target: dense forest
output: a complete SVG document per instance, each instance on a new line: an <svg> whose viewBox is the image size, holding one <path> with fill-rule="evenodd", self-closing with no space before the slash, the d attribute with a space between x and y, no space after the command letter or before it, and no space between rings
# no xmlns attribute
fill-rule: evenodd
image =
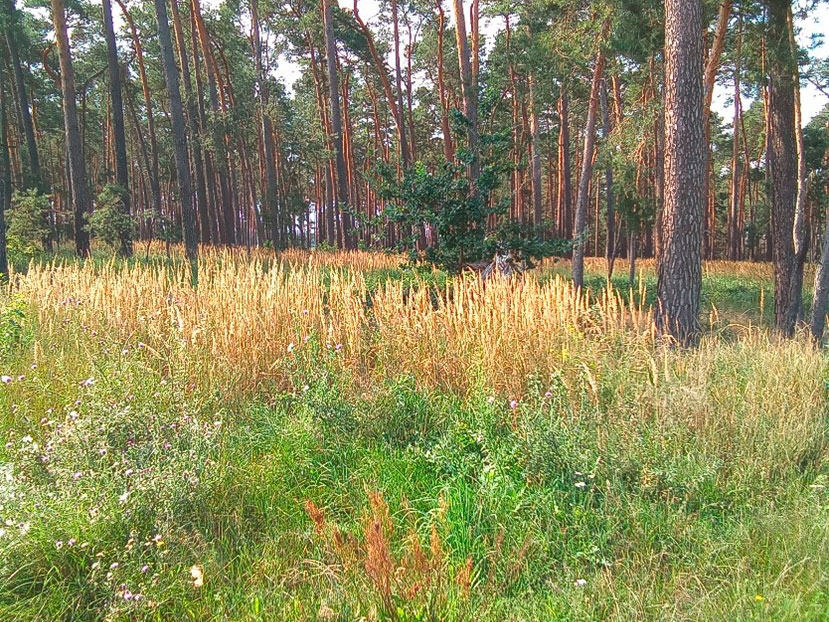
<svg viewBox="0 0 829 622"><path fill-rule="evenodd" d="M88 255L90 233L129 255L140 240L183 241L194 259L198 244L353 249L410 249L456 270L508 248L524 258L554 254L573 255L575 283L581 282L584 255L606 256L610 275L616 257L627 256L633 281L638 257L674 256L670 219L691 210L693 218L677 229L676 243L699 237L701 258L775 262L778 326L789 333L804 315L800 298L804 262L819 259L827 198L828 110L803 124L799 86L809 83L825 94L829 80L826 63L816 62L798 41L797 24L816 10L817 2L738 0L674 3L657 0L545 0L511 4L476 0L385 2L368 21L356 0L351 8L329 2L226 1L210 7L192 2L52 2L50 7L4 0L0 11L5 39L0 74L2 196L12 253L25 254L73 239L78 255ZM734 117L725 119L711 109L715 88L727 93ZM701 125L704 149L670 131ZM290 91L278 76L287 63L297 75ZM690 75L670 76L671 63Z"/></svg>

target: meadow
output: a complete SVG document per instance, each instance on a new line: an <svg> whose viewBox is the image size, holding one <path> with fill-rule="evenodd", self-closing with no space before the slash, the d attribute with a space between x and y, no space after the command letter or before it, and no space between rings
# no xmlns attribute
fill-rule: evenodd
<svg viewBox="0 0 829 622"><path fill-rule="evenodd" d="M829 474L826 353L803 337L782 340L767 326L773 297L768 265L715 262L705 265L703 291L705 337L696 349L674 348L657 337L649 317L656 283L652 263L642 262L639 282L631 289L623 261L609 287L601 260L588 260L587 290L577 295L569 283L567 262L546 263L519 280L481 285L477 278L408 267L395 254L205 251L196 290L180 258L154 251L126 263L100 254L83 263L63 258L40 260L13 274L0 299L0 551L0 620L678 620L828 620L829 616Z"/></svg>

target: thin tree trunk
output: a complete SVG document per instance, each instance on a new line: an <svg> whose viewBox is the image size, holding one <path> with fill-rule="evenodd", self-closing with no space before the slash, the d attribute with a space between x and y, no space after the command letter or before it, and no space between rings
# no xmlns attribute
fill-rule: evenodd
<svg viewBox="0 0 829 622"><path fill-rule="evenodd" d="M331 6L331 0L323 0L323 13L330 101L332 137L335 144L336 183L338 208L345 210L342 217L343 243L347 249L353 248L352 239L352 231L350 215L347 209L348 194L345 161L343 146L342 122L339 92L339 78L337 70L337 53L333 27L333 18ZM405 143L405 130L402 134Z"/></svg>
<svg viewBox="0 0 829 622"><path fill-rule="evenodd" d="M616 221L613 182L613 167L608 157L605 172L606 208L606 238L605 253L607 265L607 276L609 282L612 278L616 252ZM613 130L608 99L607 81L603 79L600 92L600 99L603 127L603 134L606 144Z"/></svg>
<svg viewBox="0 0 829 622"><path fill-rule="evenodd" d="M34 188L41 192L47 191L43 180L33 121L30 109L25 80L19 54L17 37L19 33L18 13L13 0L4 0L5 8L11 22L6 27L5 37L9 51L9 59L14 79L21 125L25 136L30 168L30 178L24 181L25 186Z"/></svg>
<svg viewBox="0 0 829 622"><path fill-rule="evenodd" d="M572 194L570 142L569 111L569 97L563 84L558 106L560 125L558 152L559 164L558 169L559 177L558 190L557 223L559 237L568 236L571 207Z"/></svg>
<svg viewBox="0 0 829 622"><path fill-rule="evenodd" d="M605 25L603 34L593 73L586 123L581 175L579 181L579 185L573 234L574 240L572 267L572 276L575 287L581 289L584 285L584 258L587 242L587 215L589 196L589 186L592 175L593 161L596 133L596 119L599 102L599 92L605 64L604 40L609 27Z"/></svg>
<svg viewBox="0 0 829 622"><path fill-rule="evenodd" d="M9 273L7 254L7 245L5 219L6 212L11 207L12 191L11 163L8 145L9 144L7 110L7 103L5 89L5 81L4 68L0 67L0 274L8 279Z"/></svg>
<svg viewBox="0 0 829 622"><path fill-rule="evenodd" d="M121 74L118 62L115 34L112 21L111 0L102 0L103 12L103 21L107 46L112 124L114 144L116 182L121 188L122 212L129 217L130 211L129 177L126 144L126 135L124 119L121 83ZM131 256L133 251L131 235L129 231L121 231L119 250L122 256L127 257Z"/></svg>
<svg viewBox="0 0 829 622"><path fill-rule="evenodd" d="M436 5L439 17L437 40L437 86L441 110L441 126L443 137L443 148L444 156L447 162L454 162L454 148L449 121L449 106L445 84L444 75L444 56L443 52L444 42L445 24L446 20L442 2L442 0L436 0Z"/></svg>
<svg viewBox="0 0 829 622"><path fill-rule="evenodd" d="M193 91L188 57L178 4L178 0L170 0L170 5L173 21L173 27L184 86L187 112L187 121L191 137L189 143L193 161L193 170L195 174L195 192L196 210L199 220L201 241L208 244L211 240L209 214L204 169L204 165L196 98Z"/></svg>
<svg viewBox="0 0 829 622"><path fill-rule="evenodd" d="M89 211L90 206L83 150L77 115L74 75L63 0L51 0L51 4L61 70L61 85L67 146L68 150L74 217L76 250L79 256L86 257L90 254L89 236L86 227L86 215Z"/></svg>
<svg viewBox="0 0 829 622"><path fill-rule="evenodd" d="M471 161L468 168L470 187L470 192L476 196L478 192L477 185L480 169L477 98L477 83L474 81L470 59L470 53L466 30L466 23L463 5L463 0L453 0L453 5L456 28L457 47L461 80L461 88L464 105L464 113L468 121L467 138L467 147L469 151Z"/></svg>
<svg viewBox="0 0 829 622"><path fill-rule="evenodd" d="M191 179L189 167L187 131L181 97L178 71L175 61L166 5L166 0L155 0L155 8L158 24L159 36L166 87L170 101L170 115L176 167L182 210L182 221L186 254L190 264L192 281L194 285L198 283L198 245L192 203Z"/></svg>
<svg viewBox="0 0 829 622"><path fill-rule="evenodd" d="M149 178L153 204L153 210L156 218L160 218L162 213L158 147L156 133L152 99L143 54L143 47L134 21L123 0L116 0L128 24L133 41L146 111L150 144L151 166L149 173Z"/></svg>

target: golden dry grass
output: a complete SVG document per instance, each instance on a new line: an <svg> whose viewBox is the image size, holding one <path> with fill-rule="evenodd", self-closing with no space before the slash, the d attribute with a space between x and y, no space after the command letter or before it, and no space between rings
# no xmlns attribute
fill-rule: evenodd
<svg viewBox="0 0 829 622"><path fill-rule="evenodd" d="M201 260L199 289L191 288L185 271L164 266L69 264L33 265L27 273L13 276L11 290L33 304L42 336L64 333L68 322L90 332L115 337L126 345L141 343L164 365L200 378L246 390L269 378L283 384L282 371L314 343L330 349L356 377L412 375L424 386L465 390L477 380L503 392L520 391L534 372L555 369L584 350L588 341L594 350L651 343L654 334L648 312L608 290L595 300L588 294L576 295L570 283L559 277L541 285L534 277L515 282L494 282L485 287L476 279L456 277L439 292L420 281L411 286L390 279L369 294L364 274L367 269L392 266L399 259L365 253L322 254L293 252L274 264L261 252L254 254L221 252L208 254Z"/></svg>

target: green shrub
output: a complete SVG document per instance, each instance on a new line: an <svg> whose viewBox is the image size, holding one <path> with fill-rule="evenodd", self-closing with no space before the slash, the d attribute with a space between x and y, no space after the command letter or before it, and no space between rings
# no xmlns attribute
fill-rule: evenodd
<svg viewBox="0 0 829 622"><path fill-rule="evenodd" d="M15 192L12 199L12 208L8 214L8 227L7 231L8 249L11 254L17 253L30 256L44 249L50 234L50 230L46 216L50 209L50 196L40 193L36 190L30 189L22 192Z"/></svg>
<svg viewBox="0 0 829 622"><path fill-rule="evenodd" d="M124 239L132 240L136 233L136 221L128 214L124 213L123 201L125 190L118 185L107 184L97 197L95 211L87 216L88 223L85 228L94 236L101 240L109 246L114 247L119 246Z"/></svg>

